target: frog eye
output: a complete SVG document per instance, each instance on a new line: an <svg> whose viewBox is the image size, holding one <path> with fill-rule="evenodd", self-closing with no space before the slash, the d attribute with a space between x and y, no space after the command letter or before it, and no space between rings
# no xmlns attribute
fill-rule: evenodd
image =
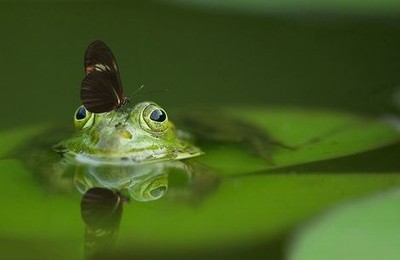
<svg viewBox="0 0 400 260"><path fill-rule="evenodd" d="M150 115L150 119L155 122L160 122L160 123L165 121L166 119L166 114L163 110L159 109L157 109L153 111Z"/></svg>
<svg viewBox="0 0 400 260"><path fill-rule="evenodd" d="M88 128L92 126L94 122L94 114L88 111L84 106L80 106L76 111L74 117L74 122L76 129L81 130Z"/></svg>
<svg viewBox="0 0 400 260"><path fill-rule="evenodd" d="M136 184L129 187L128 190L129 193L132 198L138 201L151 201L156 200L164 196L168 189L168 174L157 175L144 180L140 180Z"/></svg>
<svg viewBox="0 0 400 260"><path fill-rule="evenodd" d="M166 113L163 109L158 106L154 104L149 104L143 111L143 112L142 116L146 124L146 126L145 127L152 131L158 132L162 132L166 130L168 126L168 118Z"/></svg>
<svg viewBox="0 0 400 260"><path fill-rule="evenodd" d="M75 119L77 120L81 120L86 118L87 113L85 107L82 106L78 108L75 115Z"/></svg>

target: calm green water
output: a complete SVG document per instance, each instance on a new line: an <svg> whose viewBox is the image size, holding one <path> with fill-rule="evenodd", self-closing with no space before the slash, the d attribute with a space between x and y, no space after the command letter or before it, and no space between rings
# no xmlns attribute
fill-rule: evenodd
<svg viewBox="0 0 400 260"><path fill-rule="evenodd" d="M123 85L127 97L143 84L145 88L131 99L135 101L153 100L169 111L178 110L182 107L243 106L298 106L318 110L328 109L374 116L398 112L394 97L400 85L400 17L369 14L356 16L331 13L296 14L273 12L248 12L201 9L143 1L133 1L128 3L64 3L0 3L0 64L1 86L0 105L3 112L0 128L3 132L38 124L72 125L72 116L79 103L80 84L84 74L83 54L90 41L101 39L111 47L118 61ZM311 217L340 201L397 186L399 182L397 157L400 146L394 145L349 157L266 172L257 169L256 174L237 177L210 177L213 184L206 182L212 189L203 192L197 201L158 200L146 203L133 201L123 207L115 252L101 254L105 259L114 255L122 258L139 257L184 257L193 255L203 257L241 257L270 256L272 260L285 258L287 244L296 228ZM1 182L4 186L0 193L0 249L4 255L24 259L78 259L84 256L85 226L80 214L81 194L73 187L67 191L54 189L23 162L9 156L0 160ZM181 176L170 180L171 186L184 187L188 180ZM16 140L23 134L15 132L0 140ZM196 189L192 187L182 191L189 193ZM295 172L297 177L288 179Z"/></svg>

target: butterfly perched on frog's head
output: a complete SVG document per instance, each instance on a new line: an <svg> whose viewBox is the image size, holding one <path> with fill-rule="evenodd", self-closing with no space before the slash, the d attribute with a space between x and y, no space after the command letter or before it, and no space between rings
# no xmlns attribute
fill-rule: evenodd
<svg viewBox="0 0 400 260"><path fill-rule="evenodd" d="M87 110L93 113L100 113L109 112L115 109L118 109L124 106L129 102L128 98L124 96L118 68L116 61L111 51L104 42L98 40L91 43L87 49L84 58L84 64L86 76L82 82L81 89L81 99L83 104Z"/></svg>

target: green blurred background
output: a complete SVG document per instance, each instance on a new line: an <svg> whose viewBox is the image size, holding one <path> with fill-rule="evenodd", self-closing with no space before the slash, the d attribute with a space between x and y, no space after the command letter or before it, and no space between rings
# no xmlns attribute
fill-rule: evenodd
<svg viewBox="0 0 400 260"><path fill-rule="evenodd" d="M70 122L76 107L80 105L80 83L84 76L83 55L89 42L98 39L103 40L112 48L118 62L125 93L128 97L144 83L145 87L132 101L154 100L167 110L192 105L207 106L272 105L309 107L318 111L325 108L374 115L379 115L390 112L398 113L396 94L399 100L400 73L400 1L326 1L304 0L292 1L228 0L222 1L178 0L172 1L160 0L156 1L28 1L0 2L0 65L1 85L0 104L3 114L0 126L1 130L46 122ZM136 204L125 209L121 238L124 249L139 249L146 240L157 241L157 231L165 236L165 241L178 244L180 238L186 241L185 231L191 229L192 220L206 243L214 243L207 235L207 228L216 233L220 231L212 226L224 223L235 236L228 236L243 246L215 244L212 249L184 252L180 254L211 256L220 249L228 249L228 256L250 256L272 254L273 259L281 259L293 227L305 218L318 213L334 203L377 190L398 185L398 165L395 155L399 150L398 145L380 152L333 161L343 170L325 173L321 169L333 169L329 161L316 164L315 169L306 165L302 175L282 174L263 174L224 180L218 194L206 202L203 208L175 206L160 201L153 204ZM4 211L0 216L1 248L13 256L20 254L22 258L35 253L68 259L82 257L83 226L79 214L79 193L72 196L48 194L19 161L0 160L2 183L6 183L0 201ZM183 227L175 241L169 237L170 222ZM156 244L149 251L162 259L164 250L156 251L157 246L168 248L168 243ZM358 172L349 166L354 160L364 167ZM159 207L172 219L164 222L166 216L158 213ZM364 171L377 160L380 161L375 168ZM145 246L137 255L148 253ZM228 218L237 214L238 220ZM150 225L140 229L142 223ZM238 233L231 226L243 231ZM211 238L218 241L218 234ZM252 235L246 240L246 232Z"/></svg>
<svg viewBox="0 0 400 260"><path fill-rule="evenodd" d="M344 109L378 114L393 109L391 98L400 81L400 3L396 1L293 1L227 1L125 1L106 2L84 1L63 2L19 1L0 4L0 53L1 89L0 102L3 113L2 128L34 122L70 119L76 107L80 104L79 95L80 84L83 77L83 54L88 44L95 39L100 39L108 43L117 58L126 95L130 96L143 83L146 88L132 100L153 100L168 108L189 104L201 105L214 104L289 104Z"/></svg>

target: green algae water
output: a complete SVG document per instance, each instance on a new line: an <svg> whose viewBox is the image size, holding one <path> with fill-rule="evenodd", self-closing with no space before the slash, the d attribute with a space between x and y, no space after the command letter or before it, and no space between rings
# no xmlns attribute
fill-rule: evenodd
<svg viewBox="0 0 400 260"><path fill-rule="evenodd" d="M327 241L315 257L334 260L338 234L329 226L360 226L367 235L360 237L350 233L347 245L353 260L385 250L387 259L398 255L398 249L388 246L387 251L379 243L367 238L377 230L382 237L395 241L396 222L381 226L379 211L397 215L396 199L400 182L397 156L400 152L396 95L399 86L400 44L399 9L385 1L375 12L360 4L344 10L304 6L294 11L287 7L253 7L225 6L182 5L178 2L141 1L111 3L43 2L0 3L0 26L3 36L0 45L2 92L0 99L3 114L0 129L0 177L1 181L0 250L5 258L23 259L196 258L231 258L312 259L316 241ZM83 55L88 44L97 38L108 43L117 58L125 93L134 104L149 100L161 105L177 128L204 153L194 158L134 165L110 166L83 163L70 164L54 151L53 146L72 137L74 112L80 105L80 85L84 76ZM375 222L361 221L360 210L364 210ZM357 255L359 247L372 252ZM131 97L142 84L146 87Z"/></svg>

